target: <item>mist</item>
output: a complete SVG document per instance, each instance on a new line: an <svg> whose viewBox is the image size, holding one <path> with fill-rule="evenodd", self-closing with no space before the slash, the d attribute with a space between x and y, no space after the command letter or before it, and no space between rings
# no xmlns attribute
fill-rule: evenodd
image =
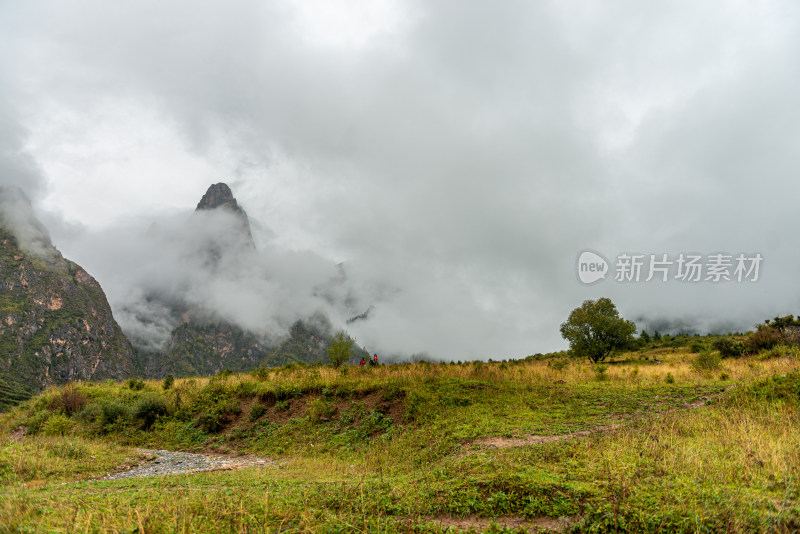
<svg viewBox="0 0 800 534"><path fill-rule="evenodd" d="M800 8L790 1L758 5L681 2L660 5L502 2L323 2L317 10L290 2L108 4L96 0L42 7L13 1L0 6L0 20L9 44L0 54L0 141L0 181L23 187L63 255L81 264L103 285L117 318L131 337L157 344L170 328L171 306L212 307L222 316L253 331L279 336L293 320L321 310L369 349L389 354L427 354L433 359L510 358L565 348L557 327L583 300L608 296L640 329L661 324L695 332L748 330L765 318L800 312L796 275L800 252L793 243L800 130ZM613 275L587 286L576 279L576 259L583 250L596 250L612 264L620 254L761 254L764 259L758 282L618 282ZM257 251L247 260L227 260L213 268L195 255L190 213L207 186L221 180L229 184L251 220ZM209 226L225 235L224 221ZM153 222L164 232L147 235ZM152 294L170 296L156 305Z"/></svg>

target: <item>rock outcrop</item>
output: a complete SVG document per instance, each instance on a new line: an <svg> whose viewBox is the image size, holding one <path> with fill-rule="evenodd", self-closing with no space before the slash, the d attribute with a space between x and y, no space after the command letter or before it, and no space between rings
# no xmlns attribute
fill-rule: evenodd
<svg viewBox="0 0 800 534"><path fill-rule="evenodd" d="M126 378L137 372L136 360L131 346L115 320L103 290L95 279L78 265L64 258L52 244L46 230L35 217L29 201L18 189L0 188L0 410L48 386L80 379Z"/></svg>

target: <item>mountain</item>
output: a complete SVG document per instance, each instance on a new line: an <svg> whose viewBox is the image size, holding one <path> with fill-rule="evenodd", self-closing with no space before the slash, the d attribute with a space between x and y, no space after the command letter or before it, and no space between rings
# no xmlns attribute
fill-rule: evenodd
<svg viewBox="0 0 800 534"><path fill-rule="evenodd" d="M256 367L268 353L268 346L254 335L243 330L239 327L223 321L212 323L202 323L191 321L180 325L172 331L165 347L160 351L147 357L145 363L145 372L148 376L162 378L169 374L180 377L213 375L224 369L236 372L248 371Z"/></svg>
<svg viewBox="0 0 800 534"><path fill-rule="evenodd" d="M15 188L0 188L0 409L5 408L48 386L75 380L121 379L136 374L138 369L132 347L115 320L101 286L82 267L64 258L52 244L46 229L35 217L30 202L21 191Z"/></svg>
<svg viewBox="0 0 800 534"><path fill-rule="evenodd" d="M224 369L239 372L248 371L260 366L278 366L290 363L311 363L327 361L327 345L333 330L326 316L320 313L295 321L289 329L288 335L278 336L251 320L242 311L254 306L249 298L247 284L273 283L254 244L247 215L226 183L216 183L208 188L184 226L167 235L159 235L160 230L154 227L149 233L169 244L181 257L182 277L160 291L147 292L148 308L160 310L167 316L169 336L158 349L144 345L147 340L134 337L146 375L160 378L170 374L179 377L215 374ZM313 290L313 295L328 303L349 297L339 286L345 280L337 278ZM352 320L367 319L369 310ZM343 277L343 269L339 265L338 272Z"/></svg>
<svg viewBox="0 0 800 534"><path fill-rule="evenodd" d="M197 205L195 211L195 215L200 215L208 213L227 213L233 215L236 221L234 228L235 235L233 235L231 241L236 242L251 249L255 249L248 217L246 213L234 197L232 191L228 185L221 182L210 186Z"/></svg>

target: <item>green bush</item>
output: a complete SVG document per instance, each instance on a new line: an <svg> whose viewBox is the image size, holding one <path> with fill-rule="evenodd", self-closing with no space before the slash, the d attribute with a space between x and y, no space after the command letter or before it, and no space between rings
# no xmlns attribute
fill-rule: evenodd
<svg viewBox="0 0 800 534"><path fill-rule="evenodd" d="M724 337L726 338L720 338L714 341L712 345L715 350L719 351L721 358L727 358L739 357L744 354L745 348L743 343L730 338Z"/></svg>
<svg viewBox="0 0 800 534"><path fill-rule="evenodd" d="M204 411L198 418L197 425L207 433L216 433L222 430L232 416L238 415L241 411L237 399L228 399L220 400L216 405Z"/></svg>
<svg viewBox="0 0 800 534"><path fill-rule="evenodd" d="M665 383L671 384L675 383L675 379L673 375L671 375L673 374L668 372L665 377L664 382L665 380Z"/></svg>
<svg viewBox="0 0 800 534"><path fill-rule="evenodd" d="M250 421L254 422L260 418L266 411L266 407L262 404L254 404L251 409L249 417Z"/></svg>
<svg viewBox="0 0 800 534"><path fill-rule="evenodd" d="M41 429L42 433L47 436L64 436L70 433L70 431L75 427L75 422L67 416L60 414L54 414L45 422Z"/></svg>
<svg viewBox="0 0 800 534"><path fill-rule="evenodd" d="M225 381L230 377L234 374L233 373L230 369L222 369L217 375L221 380Z"/></svg>
<svg viewBox="0 0 800 534"><path fill-rule="evenodd" d="M131 378L127 380L126 385L129 389L137 391L142 390L145 386L143 381L132 378Z"/></svg>
<svg viewBox="0 0 800 534"><path fill-rule="evenodd" d="M705 346L704 344L698 341L694 341L689 345L690 351L690 352L695 353L699 353L704 350Z"/></svg>
<svg viewBox="0 0 800 534"><path fill-rule="evenodd" d="M772 402L781 402L790 404L796 406L800 404L800 373L796 370L781 376L775 376L755 382L743 390L742 394L748 395L756 399Z"/></svg>
<svg viewBox="0 0 800 534"><path fill-rule="evenodd" d="M759 325L757 331L752 333L748 338L746 342L746 348L747 352L752 354L757 353L763 350L769 350L785 341L784 335L779 331L763 325Z"/></svg>
<svg viewBox="0 0 800 534"><path fill-rule="evenodd" d="M158 418L168 414L168 409L166 403L162 398L153 396L148 396L139 400L132 412L135 419L141 421L143 430L149 429Z"/></svg>
<svg viewBox="0 0 800 534"><path fill-rule="evenodd" d="M281 400L276 402L275 407L276 411L287 411L290 407L290 401L286 400Z"/></svg>
<svg viewBox="0 0 800 534"><path fill-rule="evenodd" d="M691 364L694 370L703 373L711 371L715 371L721 368L721 359L719 355L710 351L703 351L693 360Z"/></svg>
<svg viewBox="0 0 800 534"><path fill-rule="evenodd" d="M307 407L307 414L312 422L318 423L328 419L335 413L335 409L330 405L324 397L320 397L308 402Z"/></svg>
<svg viewBox="0 0 800 534"><path fill-rule="evenodd" d="M607 373L608 369L608 365L596 365L594 368L595 376L598 381L605 381L608 377Z"/></svg>
<svg viewBox="0 0 800 534"><path fill-rule="evenodd" d="M271 370L270 368L264 366L260 366L250 372L251 376L260 381L265 381L269 378Z"/></svg>
<svg viewBox="0 0 800 534"><path fill-rule="evenodd" d="M172 374L168 374L165 378L163 382L162 386L164 390L169 390L174 384L175 379L173 375Z"/></svg>
<svg viewBox="0 0 800 534"><path fill-rule="evenodd" d="M100 418L99 422L105 427L106 426L112 425L118 422L125 421L130 418L131 412L129 407L121 403L114 401L104 401L99 404L100 412Z"/></svg>
<svg viewBox="0 0 800 534"><path fill-rule="evenodd" d="M378 410L372 410L362 423L361 430L368 435L371 435L380 432L385 432L392 426L393 422L392 418L387 416Z"/></svg>

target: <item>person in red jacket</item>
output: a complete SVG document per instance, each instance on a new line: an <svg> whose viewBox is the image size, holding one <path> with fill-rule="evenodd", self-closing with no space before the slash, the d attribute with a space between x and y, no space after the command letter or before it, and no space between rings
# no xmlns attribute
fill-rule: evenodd
<svg viewBox="0 0 800 534"><path fill-rule="evenodd" d="M363 356L360 362L360 366L363 367L365 364L366 363L364 358Z"/></svg>
<svg viewBox="0 0 800 534"><path fill-rule="evenodd" d="M376 353L375 352L373 359L373 365L378 365L378 357Z"/></svg>

